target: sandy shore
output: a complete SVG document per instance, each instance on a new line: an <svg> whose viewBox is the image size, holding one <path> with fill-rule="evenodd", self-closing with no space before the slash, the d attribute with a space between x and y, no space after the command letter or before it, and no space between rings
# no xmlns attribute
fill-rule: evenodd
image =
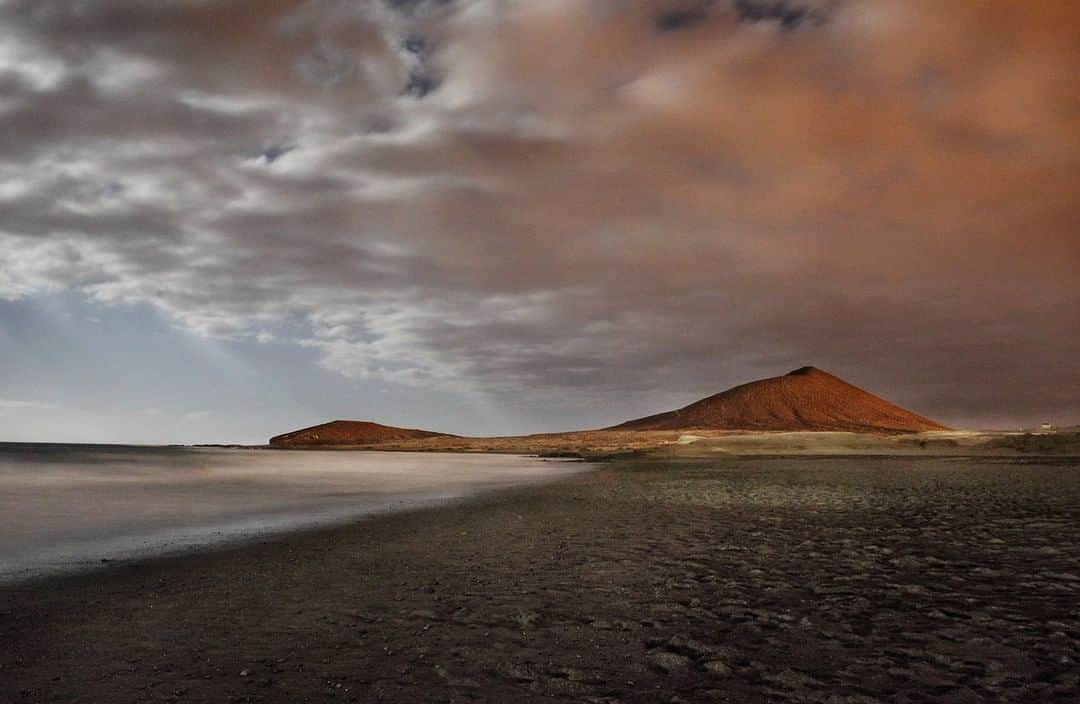
<svg viewBox="0 0 1080 704"><path fill-rule="evenodd" d="M289 536L241 548L106 568L93 574L4 588L0 599L0 702L447 702L451 701L686 702L1072 702L1080 689L1080 466L1075 459L858 458L640 460L615 463L555 484L503 491L460 505L386 516L342 528Z"/></svg>

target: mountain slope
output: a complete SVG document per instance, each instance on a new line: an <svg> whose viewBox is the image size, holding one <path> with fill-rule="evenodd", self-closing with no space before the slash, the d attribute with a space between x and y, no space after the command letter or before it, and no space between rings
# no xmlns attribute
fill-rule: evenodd
<svg viewBox="0 0 1080 704"><path fill-rule="evenodd" d="M786 375L747 383L709 397L677 410L629 421L613 427L608 430L689 430L694 429L796 431L915 432L949 429L939 423L904 409L814 367L803 367Z"/></svg>
<svg viewBox="0 0 1080 704"><path fill-rule="evenodd" d="M276 436L270 439L269 444L275 447L374 445L382 443L438 437L448 437L447 434L421 430L401 428L365 421L334 420L330 422Z"/></svg>

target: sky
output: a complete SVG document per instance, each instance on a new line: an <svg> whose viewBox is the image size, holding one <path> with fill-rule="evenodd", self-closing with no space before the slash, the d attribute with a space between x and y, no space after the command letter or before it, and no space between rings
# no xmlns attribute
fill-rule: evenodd
<svg viewBox="0 0 1080 704"><path fill-rule="evenodd" d="M468 434L503 434L597 427L680 406L736 384L813 364L945 424L980 428L1080 422L1080 5L1070 0L378 0L0 0L0 440L136 442L250 442L333 418L354 418Z"/></svg>

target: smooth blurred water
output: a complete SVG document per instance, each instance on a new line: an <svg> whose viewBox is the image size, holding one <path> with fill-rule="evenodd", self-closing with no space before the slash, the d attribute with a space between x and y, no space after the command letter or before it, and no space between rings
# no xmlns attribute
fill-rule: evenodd
<svg viewBox="0 0 1080 704"><path fill-rule="evenodd" d="M0 444L0 582L99 565L108 560L128 559L303 527L330 524L373 513L439 503L497 488L552 479L586 469L583 464L504 455L253 450L241 449L24 444Z"/></svg>

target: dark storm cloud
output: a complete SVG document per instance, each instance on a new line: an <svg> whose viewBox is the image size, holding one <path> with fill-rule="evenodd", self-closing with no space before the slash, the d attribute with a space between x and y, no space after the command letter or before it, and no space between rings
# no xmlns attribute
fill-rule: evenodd
<svg viewBox="0 0 1080 704"><path fill-rule="evenodd" d="M670 7L663 7L655 17L656 28L662 32L676 31L696 26L706 21L712 13L734 12L741 21L752 23L776 22L783 30L792 30L808 23L819 24L827 19L826 6L837 3L787 0L697 0L693 2L669 3Z"/></svg>
<svg viewBox="0 0 1080 704"><path fill-rule="evenodd" d="M734 0L734 6L740 17L746 21L754 22L771 21L777 22L785 29L793 29L805 23L822 23L825 18L825 13L812 5L805 3L786 0Z"/></svg>
<svg viewBox="0 0 1080 704"><path fill-rule="evenodd" d="M1080 169L1080 108L1071 81L1080 62L1080 12L1066 2L843 0L695 2L392 2L294 1L242 2L0 2L0 247L0 295L16 297L56 288L75 288L102 300L148 302L191 330L210 336L251 337L285 320L306 321L298 343L319 351L324 365L343 374L486 392L507 405L517 395L610 403L612 419L811 362L951 423L1007 423L1075 414L1080 368L1076 182Z"/></svg>
<svg viewBox="0 0 1080 704"><path fill-rule="evenodd" d="M663 10L656 16L656 23L657 29L663 32L675 31L696 25L704 21L708 15L708 6L703 3L695 7Z"/></svg>

